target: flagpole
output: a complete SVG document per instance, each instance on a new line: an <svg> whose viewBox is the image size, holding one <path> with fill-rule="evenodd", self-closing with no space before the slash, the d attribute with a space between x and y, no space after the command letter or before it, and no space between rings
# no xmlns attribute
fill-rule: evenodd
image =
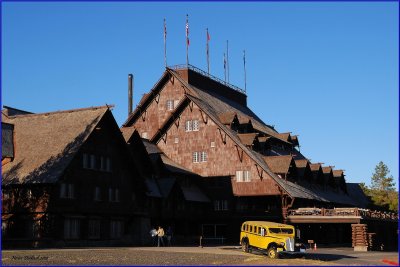
<svg viewBox="0 0 400 267"><path fill-rule="evenodd" d="M167 57L166 53L167 55L166 46L166 38L167 34L166 25L166 20L164 17L164 59L165 67L167 67Z"/></svg>
<svg viewBox="0 0 400 267"><path fill-rule="evenodd" d="M206 50L207 56L207 66L208 76L210 73L209 58L209 44L210 36L209 38L208 28L206 29L207 33L207 38L206 36L207 40L206 47L207 52Z"/></svg>
<svg viewBox="0 0 400 267"><path fill-rule="evenodd" d="M226 50L227 48L226 54L226 58L227 72L227 79L229 84L229 62L228 47L228 39L227 41L227 46Z"/></svg>
<svg viewBox="0 0 400 267"><path fill-rule="evenodd" d="M246 87L246 65L245 61L246 63L245 58L245 50L243 50L243 56L244 70L244 80L245 84L244 89L245 89L245 93L247 92Z"/></svg>
<svg viewBox="0 0 400 267"><path fill-rule="evenodd" d="M223 59L224 67L224 76L225 78L224 79L226 84L226 79L227 75L226 74L226 61L225 52L224 55Z"/></svg>
<svg viewBox="0 0 400 267"><path fill-rule="evenodd" d="M188 68L189 62L188 52L189 40L189 28L188 17L188 13L186 16L186 63Z"/></svg>

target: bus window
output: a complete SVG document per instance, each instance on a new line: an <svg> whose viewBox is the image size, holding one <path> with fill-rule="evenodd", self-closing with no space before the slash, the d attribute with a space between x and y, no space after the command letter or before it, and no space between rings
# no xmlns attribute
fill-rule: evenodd
<svg viewBox="0 0 400 267"><path fill-rule="evenodd" d="M253 230L253 226L250 225L249 233L250 232L254 231Z"/></svg>

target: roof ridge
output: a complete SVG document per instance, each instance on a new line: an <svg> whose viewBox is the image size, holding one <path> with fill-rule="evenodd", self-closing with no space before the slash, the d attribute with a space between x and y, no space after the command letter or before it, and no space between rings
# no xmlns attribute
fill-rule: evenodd
<svg viewBox="0 0 400 267"><path fill-rule="evenodd" d="M41 116L46 115L51 115L64 113L68 113L84 111L89 110L94 110L106 108L109 109L114 107L113 103L112 105L97 106L91 107L74 109L66 110L61 110L49 112L38 113L26 114L20 115L8 116L8 118L12 119L16 118L27 117Z"/></svg>

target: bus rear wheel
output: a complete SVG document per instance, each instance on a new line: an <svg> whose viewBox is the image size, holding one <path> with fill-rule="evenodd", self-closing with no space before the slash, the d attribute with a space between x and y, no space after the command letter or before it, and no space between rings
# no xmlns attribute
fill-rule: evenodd
<svg viewBox="0 0 400 267"><path fill-rule="evenodd" d="M241 244L242 250L242 251L248 253L250 251L249 248L249 244L247 240L242 240L242 246Z"/></svg>

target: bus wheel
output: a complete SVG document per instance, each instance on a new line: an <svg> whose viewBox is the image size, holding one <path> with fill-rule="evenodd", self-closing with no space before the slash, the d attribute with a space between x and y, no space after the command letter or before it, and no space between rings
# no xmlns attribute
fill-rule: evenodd
<svg viewBox="0 0 400 267"><path fill-rule="evenodd" d="M249 244L247 240L242 240L242 245L241 243L242 251L243 251L247 253L250 251L249 248Z"/></svg>
<svg viewBox="0 0 400 267"><path fill-rule="evenodd" d="M269 248L267 252L268 257L272 259L274 259L278 258L277 248L276 250L276 248L272 246L272 247Z"/></svg>

